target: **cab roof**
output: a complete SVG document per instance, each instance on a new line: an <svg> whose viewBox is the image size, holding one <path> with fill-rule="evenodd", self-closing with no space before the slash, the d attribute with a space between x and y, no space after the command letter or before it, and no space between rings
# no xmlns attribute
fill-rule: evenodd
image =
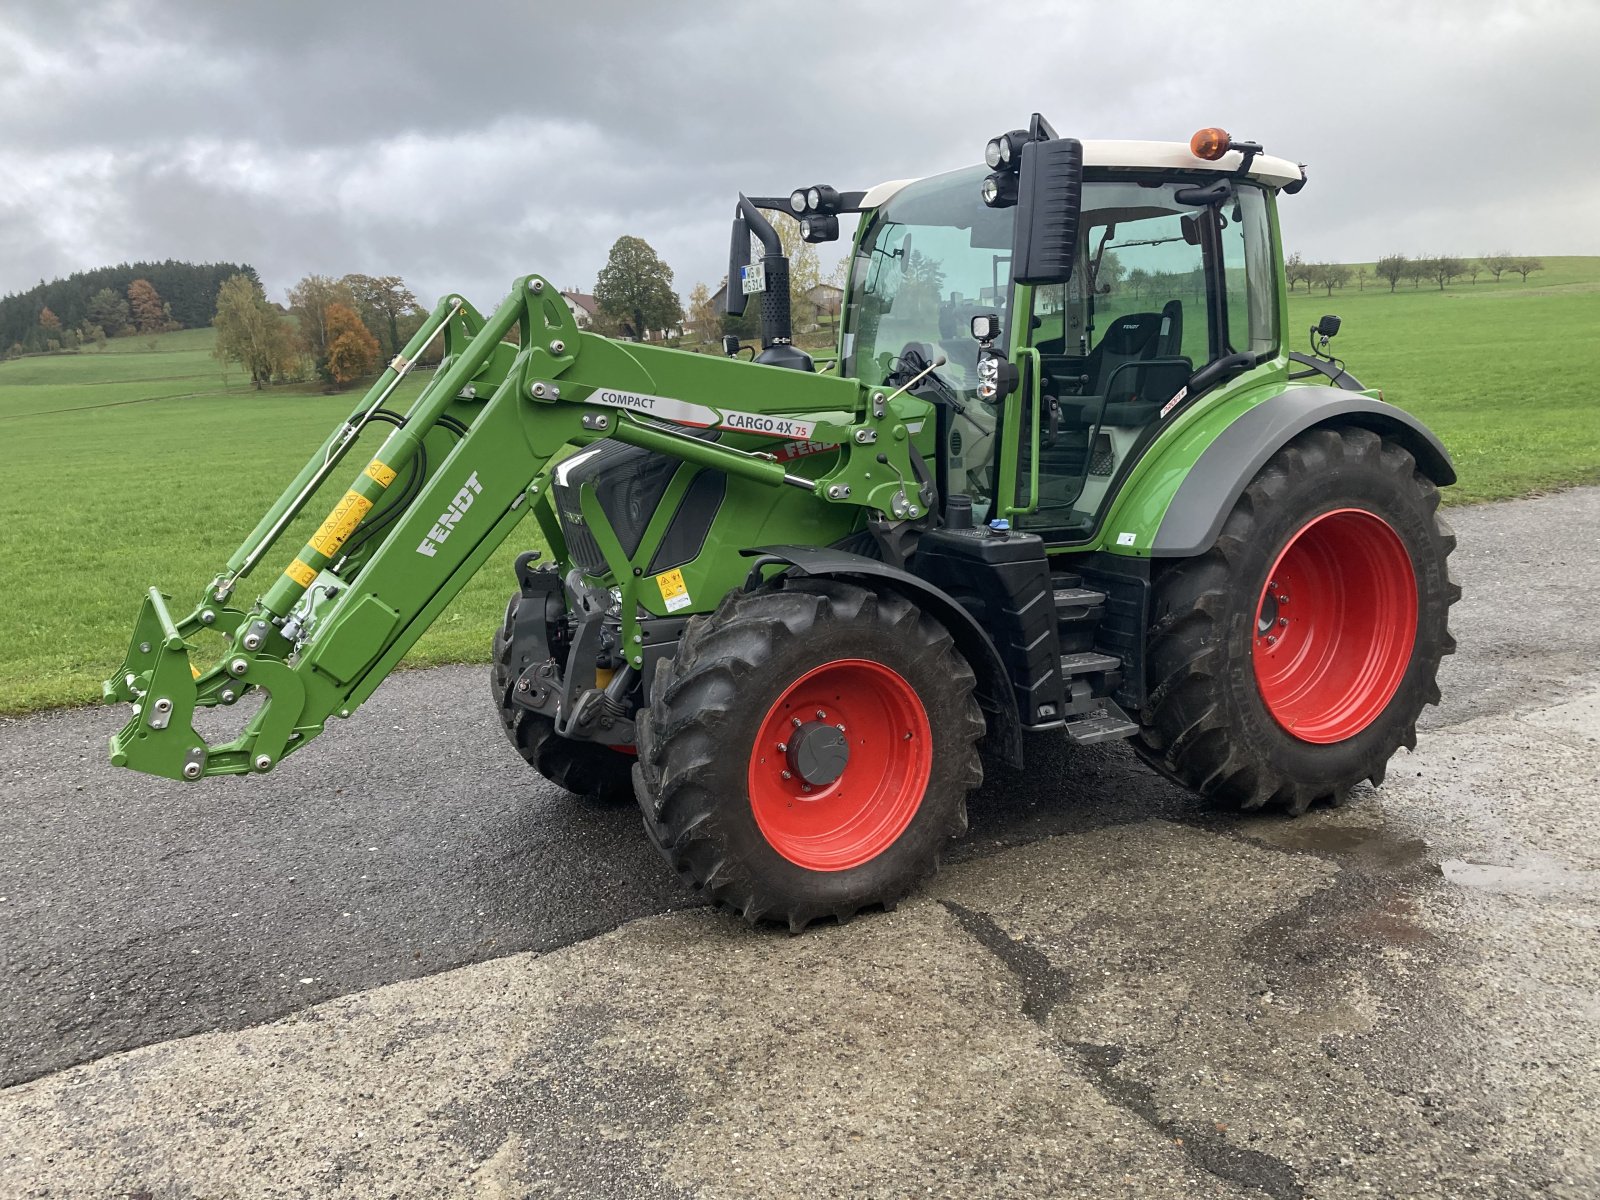
<svg viewBox="0 0 1600 1200"><path fill-rule="evenodd" d="M1231 150L1215 161L1197 158L1191 151L1188 143L1132 140L1086 140L1083 144L1085 168L1143 170L1182 170L1226 174L1236 171L1244 158L1240 152ZM1301 166L1276 156L1258 153L1251 163L1248 177L1272 187L1280 187L1301 181ZM916 179L901 179L878 184L866 192L861 202L863 209L876 208Z"/></svg>

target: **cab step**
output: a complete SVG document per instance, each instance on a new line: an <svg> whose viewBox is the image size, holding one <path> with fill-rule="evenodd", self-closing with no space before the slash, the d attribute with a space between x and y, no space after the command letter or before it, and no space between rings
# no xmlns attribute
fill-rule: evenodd
<svg viewBox="0 0 1600 1200"><path fill-rule="evenodd" d="M1065 654L1088 651L1094 648L1097 631L1105 615L1107 597L1105 593L1077 586L1079 577L1067 575L1053 591L1053 601L1060 651Z"/></svg>
<svg viewBox="0 0 1600 1200"><path fill-rule="evenodd" d="M1137 732L1139 727L1118 704L1108 698L1101 698L1095 710L1068 721L1065 726L1065 732L1074 743L1082 745L1127 738Z"/></svg>
<svg viewBox="0 0 1600 1200"><path fill-rule="evenodd" d="M1121 667L1121 660L1117 657L1093 651L1088 651L1061 655L1059 662L1063 676L1069 679L1077 676L1118 671Z"/></svg>

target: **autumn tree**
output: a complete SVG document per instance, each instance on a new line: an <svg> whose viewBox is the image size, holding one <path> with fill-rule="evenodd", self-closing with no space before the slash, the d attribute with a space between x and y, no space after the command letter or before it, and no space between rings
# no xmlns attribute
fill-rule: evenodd
<svg viewBox="0 0 1600 1200"><path fill-rule="evenodd" d="M348 274L339 281L351 292L357 311L368 328L378 340L384 356L391 357L399 352L403 345L400 335L399 323L401 318L419 310L417 299L400 277L391 275L376 277L359 274Z"/></svg>
<svg viewBox="0 0 1600 1200"><path fill-rule="evenodd" d="M378 342L352 307L335 301L328 304L323 311L323 326L327 339L327 355L325 363L325 377L337 387L341 387L374 370L381 354Z"/></svg>
<svg viewBox="0 0 1600 1200"><path fill-rule="evenodd" d="M688 320L692 324L697 340L703 342L712 340L718 327L718 316L709 287L703 282L699 282L691 291L688 313Z"/></svg>
<svg viewBox="0 0 1600 1200"><path fill-rule="evenodd" d="M55 313L46 305L40 313L39 325L47 335L53 337L59 334L62 327L62 323Z"/></svg>
<svg viewBox="0 0 1600 1200"><path fill-rule="evenodd" d="M135 279L129 285L127 291L128 301L134 323L141 334L155 334L165 331L170 323L170 313L153 285L145 279Z"/></svg>
<svg viewBox="0 0 1600 1200"><path fill-rule="evenodd" d="M1374 272L1380 278L1389 282L1392 294L1401 279L1406 277L1409 261L1405 255L1393 254L1381 257L1375 265Z"/></svg>
<svg viewBox="0 0 1600 1200"><path fill-rule="evenodd" d="M218 332L213 352L216 359L241 363L258 390L262 389L271 378L289 378L299 372L299 360L294 329L276 307L267 301L257 280L244 274L237 274L225 281L219 290L213 324Z"/></svg>
<svg viewBox="0 0 1600 1200"><path fill-rule="evenodd" d="M335 306L341 306L354 315L357 302L345 282L318 275L307 275L288 291L290 306L298 321L303 347L312 358L319 376L331 380L332 376L328 369L328 360L332 342L328 325L328 310Z"/></svg>
<svg viewBox="0 0 1600 1200"><path fill-rule="evenodd" d="M673 273L644 239L625 235L618 239L611 249L606 266L600 271L594 293L601 311L616 321L631 324L634 339L642 339L650 330L668 328L683 318L681 304L672 287Z"/></svg>
<svg viewBox="0 0 1600 1200"><path fill-rule="evenodd" d="M1543 269L1542 261L1534 257L1521 257L1513 260L1509 265L1509 269L1519 274L1525 284L1529 274Z"/></svg>

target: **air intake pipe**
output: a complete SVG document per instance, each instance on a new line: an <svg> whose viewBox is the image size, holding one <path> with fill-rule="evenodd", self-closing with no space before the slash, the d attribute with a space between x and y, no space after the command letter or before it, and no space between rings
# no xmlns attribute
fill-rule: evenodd
<svg viewBox="0 0 1600 1200"><path fill-rule="evenodd" d="M789 280L789 264L776 231L757 206L741 193L732 231L725 309L731 315L742 315L748 299L743 290L744 269L750 264L750 237L752 233L761 243L764 280L760 309L762 350L755 362L809 371L814 369L811 357L792 346L792 319Z"/></svg>

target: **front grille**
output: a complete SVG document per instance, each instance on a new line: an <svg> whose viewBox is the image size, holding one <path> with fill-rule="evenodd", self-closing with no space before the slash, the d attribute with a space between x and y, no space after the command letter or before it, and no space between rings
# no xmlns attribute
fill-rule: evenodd
<svg viewBox="0 0 1600 1200"><path fill-rule="evenodd" d="M682 463L676 458L616 442L608 442L558 466L555 475L555 503L572 562L589 576L605 575L608 569L599 547L584 519L578 489L585 484L593 485L600 508L626 554L633 555L672 477Z"/></svg>

